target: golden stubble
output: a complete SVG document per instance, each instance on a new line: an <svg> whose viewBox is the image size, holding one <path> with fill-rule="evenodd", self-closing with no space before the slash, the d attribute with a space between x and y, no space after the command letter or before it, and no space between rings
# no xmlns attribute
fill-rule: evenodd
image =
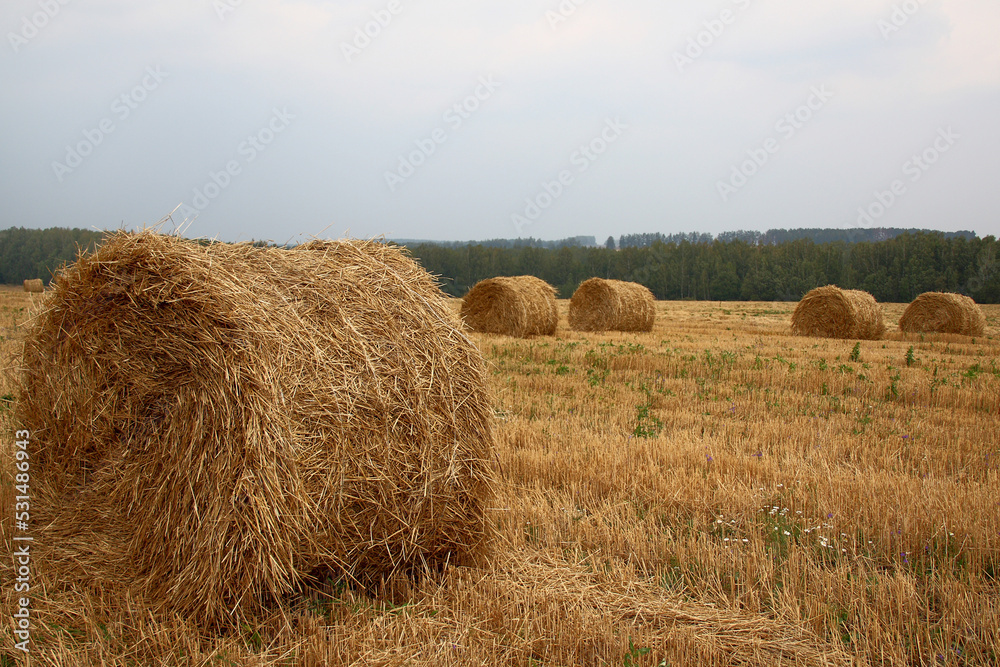
<svg viewBox="0 0 1000 667"><path fill-rule="evenodd" d="M185 618L154 618L139 604L98 587L59 585L36 563L32 664L697 665L991 664L1000 659L1000 614L996 605L1000 559L1000 448L996 436L1000 406L1000 306L982 306L988 322L985 337L902 334L894 328L906 304L882 304L890 332L880 341L855 341L797 337L788 330L793 303L659 302L652 333L577 333L565 326L568 302L562 300L558 336L527 339L471 334L488 361L499 426L500 496L490 514L501 535L496 561L486 568L452 568L440 576L414 581L398 577L380 590L357 590L331 581L289 597L266 619L241 634L199 635ZM37 294L0 293L0 323L5 368L16 362L27 304ZM1 538L10 549L13 510L11 410L3 409ZM4 559L3 606L13 611L11 559ZM0 395L16 395L19 387L5 376ZM25 665L7 641L3 651Z"/></svg>

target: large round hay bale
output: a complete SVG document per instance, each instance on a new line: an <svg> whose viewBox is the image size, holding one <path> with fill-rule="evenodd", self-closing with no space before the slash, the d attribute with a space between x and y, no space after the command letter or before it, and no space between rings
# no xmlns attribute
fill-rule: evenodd
<svg viewBox="0 0 1000 667"><path fill-rule="evenodd" d="M655 321L655 298L648 288L638 283L604 279L595 277L583 282L577 289L571 299L568 318L571 328L578 331L651 331Z"/></svg>
<svg viewBox="0 0 1000 667"><path fill-rule="evenodd" d="M44 290L44 282L40 279L25 279L23 282L23 288L25 292L38 293L42 293Z"/></svg>
<svg viewBox="0 0 1000 667"><path fill-rule="evenodd" d="M805 295L794 310L791 321L792 331L798 335L844 339L853 339L876 340L881 338L885 332L882 309L872 295L867 292L858 290L847 290L832 285L813 289Z"/></svg>
<svg viewBox="0 0 1000 667"><path fill-rule="evenodd" d="M972 336L981 336L985 333L986 319L978 304L968 296L953 293L927 292L918 296L905 310L899 322L900 330L906 332L929 333L948 333Z"/></svg>
<svg viewBox="0 0 1000 667"><path fill-rule="evenodd" d="M464 297L460 312L463 320L474 331L520 337L535 335L553 335L557 328L558 314L555 296L557 290L546 282L534 276L525 275L512 277L499 277L483 280L474 285Z"/></svg>
<svg viewBox="0 0 1000 667"><path fill-rule="evenodd" d="M58 548L46 566L65 569L67 578L125 582L154 607L215 625L263 612L262 606L322 572L372 583L401 571L479 561L487 554L495 529L485 515L495 488L493 417L482 355L466 337L433 278L398 250L375 242L348 241L312 244L293 250L190 241L144 232L112 234L96 252L65 268L26 338L18 422L31 431L33 511L39 542Z"/></svg>

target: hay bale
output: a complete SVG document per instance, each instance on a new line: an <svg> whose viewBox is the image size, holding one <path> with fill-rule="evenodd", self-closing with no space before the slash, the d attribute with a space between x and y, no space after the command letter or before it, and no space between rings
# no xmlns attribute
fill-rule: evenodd
<svg viewBox="0 0 1000 667"><path fill-rule="evenodd" d="M40 279L25 279L23 282L23 288L25 292L38 293L42 293L44 290L44 282Z"/></svg>
<svg viewBox="0 0 1000 667"><path fill-rule="evenodd" d="M375 242L350 241L312 244L293 250L190 241L144 232L112 234L96 252L65 268L26 340L18 421L32 433L32 490L46 515L31 517L44 533L40 541L60 548L48 565L89 581L124 581L158 610L179 613L206 624L227 623L262 613L269 602L324 571L370 583L408 569L482 561L496 530L484 516L495 490L493 417L481 353L465 336L433 278L398 250Z"/></svg>
<svg viewBox="0 0 1000 667"><path fill-rule="evenodd" d="M882 309L870 293L858 290L844 290L833 285L812 289L802 299L794 310L791 321L792 331L798 335L844 339L853 339L876 340L881 338L885 332Z"/></svg>
<svg viewBox="0 0 1000 667"><path fill-rule="evenodd" d="M481 281L471 288L463 299L460 313L463 320L473 331L523 337L534 335L554 335L558 321L558 314L555 296L555 288L535 276L526 275L513 277L498 277Z"/></svg>
<svg viewBox="0 0 1000 667"><path fill-rule="evenodd" d="M953 293L927 292L918 296L905 310L899 322L900 330L906 332L929 333L948 333L972 336L981 336L985 333L986 319L978 304L968 296Z"/></svg>
<svg viewBox="0 0 1000 667"><path fill-rule="evenodd" d="M648 288L637 283L597 278L591 278L580 285L571 298L569 313L569 324L574 330L581 331L651 331L655 321L655 298Z"/></svg>

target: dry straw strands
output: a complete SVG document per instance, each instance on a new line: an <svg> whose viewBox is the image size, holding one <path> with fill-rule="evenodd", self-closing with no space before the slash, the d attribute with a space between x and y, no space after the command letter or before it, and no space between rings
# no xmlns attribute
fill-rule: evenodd
<svg viewBox="0 0 1000 667"><path fill-rule="evenodd" d="M329 570L365 581L446 562L479 562L486 556L496 528L484 517L495 491L494 426L482 356L465 336L432 277L399 251L371 241L317 242L292 250L191 241L144 232L114 234L95 252L65 269L26 338L18 419L33 436L32 488L47 515L33 518L54 550L48 562L63 578L95 582L124 581L156 608L188 615L199 623L228 623L262 612L267 600L287 593L309 576Z"/></svg>
<svg viewBox="0 0 1000 667"><path fill-rule="evenodd" d="M637 283L597 278L591 278L580 285L572 297L569 310L569 323L572 329L579 331L651 331L655 321L655 298L648 288Z"/></svg>
<svg viewBox="0 0 1000 667"><path fill-rule="evenodd" d="M344 614L333 627L317 628L299 654L302 665L396 665L438 667L477 665L659 665L734 665L844 667L855 664L842 646L825 641L808 628L777 616L742 613L736 604L695 602L690 590L675 592L626 567L596 574L592 563L566 563L564 553L517 551L491 570L452 569L440 586L425 585L423 590L407 596L410 614L383 614L376 624L362 614Z"/></svg>
<svg viewBox="0 0 1000 667"><path fill-rule="evenodd" d="M44 285L42 279L25 279L23 282L23 288L25 292L40 293L44 292Z"/></svg>
<svg viewBox="0 0 1000 667"><path fill-rule="evenodd" d="M798 335L845 339L877 340L881 338L885 332L882 309L871 294L858 290L847 290L832 285L813 289L804 296L797 306L791 318L792 331Z"/></svg>
<svg viewBox="0 0 1000 667"><path fill-rule="evenodd" d="M970 297L953 293L927 292L918 296L905 310L899 322L900 331L919 333L948 333L972 336L981 336L985 333L986 319L980 307Z"/></svg>
<svg viewBox="0 0 1000 667"><path fill-rule="evenodd" d="M461 308L461 317L473 331L521 337L536 335L554 335L558 321L558 313L555 297L556 289L536 276L525 275L513 277L498 277L481 281L471 288L464 298Z"/></svg>

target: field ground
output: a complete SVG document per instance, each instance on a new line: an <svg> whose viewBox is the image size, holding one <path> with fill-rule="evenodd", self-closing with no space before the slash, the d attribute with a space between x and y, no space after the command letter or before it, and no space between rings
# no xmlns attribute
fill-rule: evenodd
<svg viewBox="0 0 1000 667"><path fill-rule="evenodd" d="M565 301L558 336L525 340L473 335L490 364L500 431L501 498L494 510L503 538L492 568L452 568L437 580L397 581L382 596L328 584L289 601L271 619L236 636L202 637L183 619L154 619L135 601L121 599L114 591L77 587L46 575L44 560L34 564L31 596L35 620L29 664L286 665L1000 665L1000 306L986 306L988 336L974 340L958 336L904 336L894 329L904 305L886 304L888 339L877 343L792 337L787 326L794 303L660 302L655 330L647 334L581 334L567 330ZM19 391L10 377L0 386L2 430L0 540L10 554L14 507L11 404ZM0 291L0 334L5 367L14 364L32 294ZM6 556L2 562L3 666L28 663L13 647L14 568Z"/></svg>

